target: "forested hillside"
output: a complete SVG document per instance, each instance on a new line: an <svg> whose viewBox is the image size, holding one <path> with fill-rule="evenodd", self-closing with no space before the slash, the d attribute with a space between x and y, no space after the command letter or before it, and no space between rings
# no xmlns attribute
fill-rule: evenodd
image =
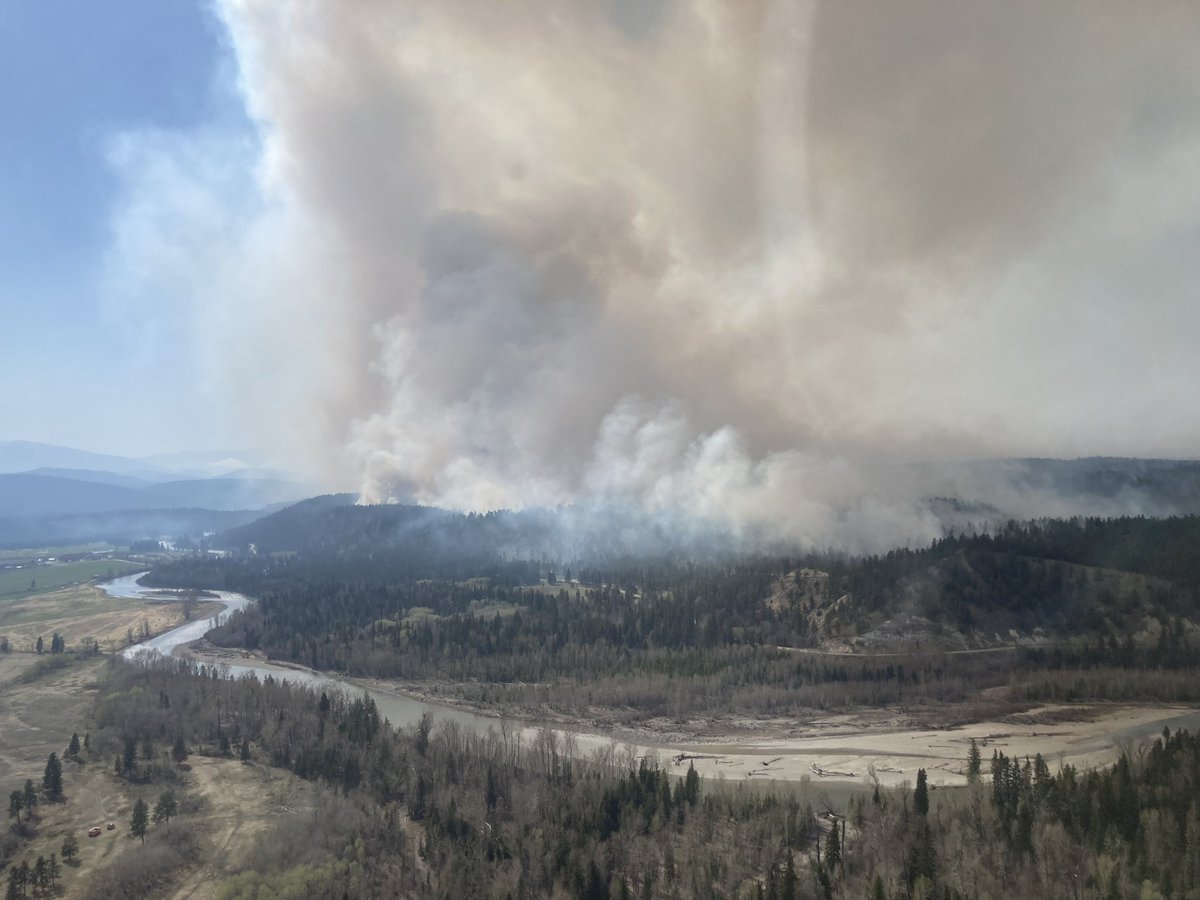
<svg viewBox="0 0 1200 900"><path fill-rule="evenodd" d="M472 702L551 706L566 712L601 706L626 721L703 711L791 715L806 709L861 705L927 708L970 702L1001 710L1039 698L1200 700L1200 687L1185 673L1200 662L1196 617L1196 564L1186 549L1200 527L1195 519L1049 522L1008 526L995 534L950 537L922 550L898 550L881 557L757 556L702 561L656 557L530 558L503 554L484 536L501 521L409 507L369 508L339 506L314 512L312 523L340 522L340 538L352 524L361 538L336 551L322 543L324 531L294 554L244 553L228 559L188 557L157 569L152 577L158 584L238 589L259 601L209 634L215 644L265 651L271 657L350 674L446 682L449 690ZM850 656L807 655L792 651L834 646ZM980 656L948 652L973 648L1001 650ZM396 539L398 522L410 539Z"/></svg>
<svg viewBox="0 0 1200 900"><path fill-rule="evenodd" d="M811 786L704 783L686 769L612 751L585 760L549 731L528 743L501 732L478 735L427 718L403 733L391 729L368 698L319 695L287 684L221 680L208 673L174 663L143 667L121 664L111 670L74 765L106 769L110 778L138 783L146 793L179 786L178 766L189 754L241 758L246 766L282 767L319 786L316 814L282 814L257 836L235 871L223 874L217 894L226 900L274 897L580 898L586 900L709 898L748 900L1034 897L1200 897L1200 741L1185 732L1165 733L1143 755L1123 757L1105 771L1055 770L1045 759L1011 759L965 747L964 763L976 777L969 788L933 790L920 770L914 784L894 790L866 785L847 805L833 805ZM183 796L174 822L143 823L145 845L132 841L116 861L93 877L87 896L148 896L173 884L194 803ZM34 867L21 865L21 838L9 844L11 881Z"/></svg>

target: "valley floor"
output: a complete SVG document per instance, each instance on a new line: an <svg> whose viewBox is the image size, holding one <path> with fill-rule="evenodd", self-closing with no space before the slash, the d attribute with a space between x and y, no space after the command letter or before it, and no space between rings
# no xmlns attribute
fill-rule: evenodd
<svg viewBox="0 0 1200 900"><path fill-rule="evenodd" d="M550 727L570 735L585 754L615 744L641 755L656 754L663 764L685 771L691 763L702 777L728 780L803 781L840 787L913 784L918 769L925 769L932 785L953 786L967 784L966 762L972 737L977 741L986 775L993 751L1018 759L1040 754L1054 771L1063 763L1086 769L1113 764L1122 750L1153 740L1164 728L1200 731L1200 709L1187 705L1091 703L1076 705L1041 705L1008 715L984 715L971 722L971 704L944 708L939 712L922 709L919 714L899 709L859 709L840 712L818 711L803 717L758 719L733 715L707 718L646 720L633 727L615 710L585 710L574 716L555 710L481 704L464 701L448 683L333 677L371 692L384 710L389 696L475 713L520 727ZM194 658L225 663L250 658L261 662L262 655L214 647L199 641L186 651ZM309 671L283 662L282 666Z"/></svg>

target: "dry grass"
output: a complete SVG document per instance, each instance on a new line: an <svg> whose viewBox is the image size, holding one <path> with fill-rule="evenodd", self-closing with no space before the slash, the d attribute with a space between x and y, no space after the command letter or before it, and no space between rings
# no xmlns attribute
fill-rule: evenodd
<svg viewBox="0 0 1200 900"><path fill-rule="evenodd" d="M54 631L63 636L69 648L80 646L85 639L95 639L104 651L114 651L126 646L129 630L137 634L145 623L153 635L184 623L182 602L163 598L153 598L143 601L114 598L93 586L83 585L30 596L4 604L0 612L0 634L8 638L16 651L32 651L40 635L48 645ZM222 609L221 604L200 602L192 618L210 618Z"/></svg>
<svg viewBox="0 0 1200 900"><path fill-rule="evenodd" d="M173 895L178 900L208 900L216 897L216 889L221 879L235 871L244 854L254 847L255 839L283 816L305 812L312 807L314 787L283 770L222 759L191 757L192 769L188 776L189 791L206 799L201 814L179 820L181 827L196 828L203 836L207 857L203 863L190 873Z"/></svg>
<svg viewBox="0 0 1200 900"><path fill-rule="evenodd" d="M286 815L309 812L313 804L313 786L285 771L229 759L192 756L175 791L190 800L181 803L181 814L170 823L170 829L191 829L202 852L197 864L180 873L174 896L196 900L215 897L215 883L240 861L255 837ZM60 897L79 897L96 875L125 854L137 854L142 845L128 833L131 809L139 796L151 806L166 785L133 785L113 776L111 759L104 757L80 763L64 759L64 802L39 804L36 836L22 844L13 861L27 860L31 865L39 855L61 854L63 839L74 832L80 846L77 865L63 865ZM0 789L5 797L30 777L39 788L47 756L52 752L62 755L73 731L84 737L89 709L94 705L107 661L101 658L86 659L27 685L17 680L25 662L37 658L26 653L0 657ZM118 827L89 839L88 828L112 821ZM148 848L160 837L159 826L152 826L147 842Z"/></svg>

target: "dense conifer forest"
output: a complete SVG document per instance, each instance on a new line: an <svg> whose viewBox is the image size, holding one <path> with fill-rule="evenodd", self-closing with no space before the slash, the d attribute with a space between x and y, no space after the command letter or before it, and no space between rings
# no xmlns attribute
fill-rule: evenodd
<svg viewBox="0 0 1200 900"><path fill-rule="evenodd" d="M625 720L735 709L758 714L791 714L814 708L899 705L928 710L941 722L959 715L1010 709L1039 700L1200 700L1200 686L1191 675L1200 660L1197 621L1200 563L1190 549L1200 535L1200 518L1042 521L942 539L928 547L860 558L820 554L695 557L592 554L565 558L508 556L500 547L545 545L546 520L524 533L495 517L461 516L416 508L302 507L291 516L278 513L270 534L284 535L301 550L187 557L156 569L150 579L165 585L238 589L259 601L209 633L215 644L250 649L326 671L441 683L471 702L553 706L567 712L590 706L618 709ZM881 649L865 642L896 621L917 631ZM317 538L328 528L333 535L359 536L336 552ZM865 652L849 656L796 652L831 647Z"/></svg>
<svg viewBox="0 0 1200 900"><path fill-rule="evenodd" d="M245 765L284 768L315 784L320 792L313 812L283 817L257 839L241 870L224 879L217 894L226 900L272 897L588 898L732 898L786 900L797 898L1200 897L1200 741L1186 732L1165 733L1143 753L1122 756L1114 767L1101 771L1056 770L1043 758L1015 759L968 750L974 783L965 788L933 790L921 771L913 785L889 790L868 784L847 803L834 804L810 785L702 782L692 771L614 749L585 760L549 731L525 743L500 730L478 735L428 718L401 732L383 721L369 698L321 694L275 681L231 680L178 662L143 666L113 663L77 764L111 767L113 778L172 787L175 768L190 754L240 758ZM155 869L156 860L174 860L186 842L158 814L123 863L103 871L88 896L149 895L171 880L169 865ZM188 800L183 796L177 813L186 824Z"/></svg>

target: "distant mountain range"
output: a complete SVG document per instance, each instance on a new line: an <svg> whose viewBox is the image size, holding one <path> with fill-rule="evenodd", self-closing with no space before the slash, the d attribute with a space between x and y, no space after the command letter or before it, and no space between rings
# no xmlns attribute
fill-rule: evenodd
<svg viewBox="0 0 1200 900"><path fill-rule="evenodd" d="M9 517L70 515L129 510L192 508L219 510L257 509L266 506L301 499L312 493L310 489L300 483L262 478L233 478L193 479L146 484L122 484L100 479L109 473L84 472L84 477L71 477L72 470L53 470L64 474L50 475L32 473L0 474L0 512Z"/></svg>
<svg viewBox="0 0 1200 900"><path fill-rule="evenodd" d="M265 466L250 453L222 451L171 454L135 459L25 441L0 442L0 544L42 543L170 537L233 527L317 492L302 476ZM208 514L257 511L257 515L218 516Z"/></svg>
<svg viewBox="0 0 1200 900"><path fill-rule="evenodd" d="M303 481L304 477L269 465L254 452L226 450L204 451L188 451L134 458L98 453L55 445L25 441L0 441L0 474L36 473L77 477L65 473L87 473L129 476L144 482L159 482L198 478L259 477L290 481Z"/></svg>

